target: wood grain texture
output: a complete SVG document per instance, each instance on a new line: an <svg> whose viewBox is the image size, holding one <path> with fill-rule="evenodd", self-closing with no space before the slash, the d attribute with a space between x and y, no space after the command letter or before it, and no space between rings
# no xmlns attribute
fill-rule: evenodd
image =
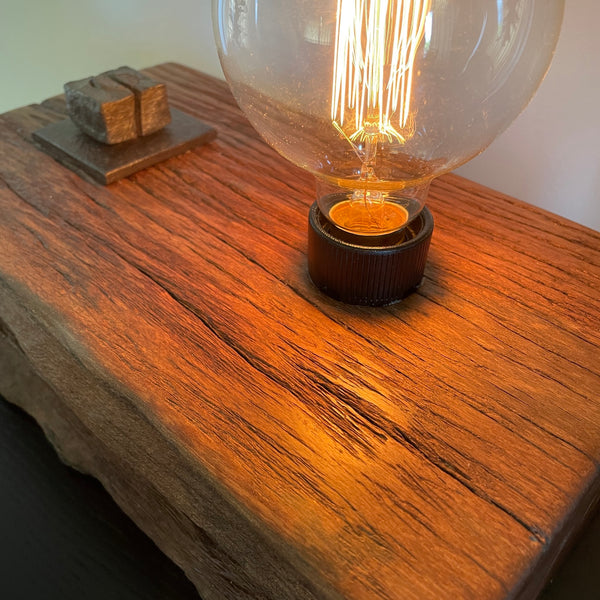
<svg viewBox="0 0 600 600"><path fill-rule="evenodd" d="M64 87L67 110L70 118L79 129L98 142L112 145L155 133L170 123L171 119L166 88L165 84L126 66L97 75L66 83Z"/></svg>
<svg viewBox="0 0 600 600"><path fill-rule="evenodd" d="M261 141L236 107L225 84L176 64L148 69L150 76L167 83L171 104L218 128L218 140L105 188L80 178L34 148L29 137L34 129L64 117L60 98L0 116L0 316L4 333L3 376L29 367L53 392L50 398L25 406L42 423L65 458L97 476L133 519L183 568L205 598L488 599L536 597L567 538L575 532L600 494L600 234L454 176L445 176L432 185L429 205L437 221L424 282L419 291L398 305L382 309L347 307L320 295L308 281L305 256L307 211L314 194L313 178L287 163ZM0 393L22 405L27 381ZM20 367L6 367L8 352Z"/></svg>
<svg viewBox="0 0 600 600"><path fill-rule="evenodd" d="M101 143L108 144L116 144L136 138L139 134L137 123L137 107L136 97L133 91L111 77L108 73L93 77L89 77L77 81L67 82L64 86L68 112L73 122L82 132Z"/></svg>
<svg viewBox="0 0 600 600"><path fill-rule="evenodd" d="M115 69L105 74L129 89L134 93L136 104L136 122L138 135L146 136L158 131L170 123L171 117L168 101L166 85L126 66Z"/></svg>

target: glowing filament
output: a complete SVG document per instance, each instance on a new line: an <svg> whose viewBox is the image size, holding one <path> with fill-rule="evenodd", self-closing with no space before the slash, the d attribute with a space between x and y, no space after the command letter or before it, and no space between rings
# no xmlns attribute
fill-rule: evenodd
<svg viewBox="0 0 600 600"><path fill-rule="evenodd" d="M404 142L409 122L414 63L418 47L424 35L426 19L432 0L338 0L331 117L335 127L351 141L376 140L384 137ZM346 121L348 125L341 131Z"/></svg>

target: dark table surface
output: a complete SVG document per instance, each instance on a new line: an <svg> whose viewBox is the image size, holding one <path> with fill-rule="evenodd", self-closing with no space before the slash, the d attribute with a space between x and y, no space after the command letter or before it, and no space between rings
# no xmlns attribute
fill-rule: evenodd
<svg viewBox="0 0 600 600"><path fill-rule="evenodd" d="M97 480L79 473L63 464L35 421L24 412L0 398L0 595L3 600L176 600L198 600L198 593L184 575L119 508Z"/></svg>

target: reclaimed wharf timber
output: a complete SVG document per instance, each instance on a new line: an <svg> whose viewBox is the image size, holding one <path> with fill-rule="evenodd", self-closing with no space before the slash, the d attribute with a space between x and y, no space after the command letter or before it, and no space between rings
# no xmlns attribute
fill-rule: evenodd
<svg viewBox="0 0 600 600"><path fill-rule="evenodd" d="M68 169L34 146L31 133L66 116L61 96L0 115L0 394L34 416L65 462L98 478L123 509L188 576L204 600L351 600L534 599L542 588L565 547L580 530L600 497L600 234L452 174L433 182L428 203L436 224L422 287L402 302L386 308L351 307L329 299L313 288L306 271L307 213L315 195L313 178L282 159L260 139L237 107L225 83L172 62L144 71L167 85L171 105L217 128L216 140L105 187Z"/></svg>

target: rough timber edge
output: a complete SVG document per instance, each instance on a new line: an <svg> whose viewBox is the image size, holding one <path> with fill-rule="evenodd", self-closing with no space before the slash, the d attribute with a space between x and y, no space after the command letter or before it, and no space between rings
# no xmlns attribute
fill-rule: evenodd
<svg viewBox="0 0 600 600"><path fill-rule="evenodd" d="M120 456L90 430L62 399L54 388L61 373L71 378L65 388L74 388L73 381L86 386L95 402L123 405L125 398L114 393L83 366L77 358L66 351L7 285L0 280L0 394L7 400L23 409L36 420L64 463L99 480L122 509L188 577L204 600L344 600L338 593L322 582L312 568L281 543L258 531L258 527L223 495L214 483L200 476L188 464L184 476L192 477L194 489L189 492L195 503L204 501L211 516L210 522L197 523L176 506L169 502L152 481L139 472L125 459L127 452ZM151 425L145 417L129 403L127 418L133 419L151 435L138 438L141 445L157 454L181 455ZM173 468L172 474L162 473L167 477L182 478ZM46 362L39 359L40 348L47 358ZM227 531L223 531L223 523L228 523ZM50 374L47 380L40 371Z"/></svg>

